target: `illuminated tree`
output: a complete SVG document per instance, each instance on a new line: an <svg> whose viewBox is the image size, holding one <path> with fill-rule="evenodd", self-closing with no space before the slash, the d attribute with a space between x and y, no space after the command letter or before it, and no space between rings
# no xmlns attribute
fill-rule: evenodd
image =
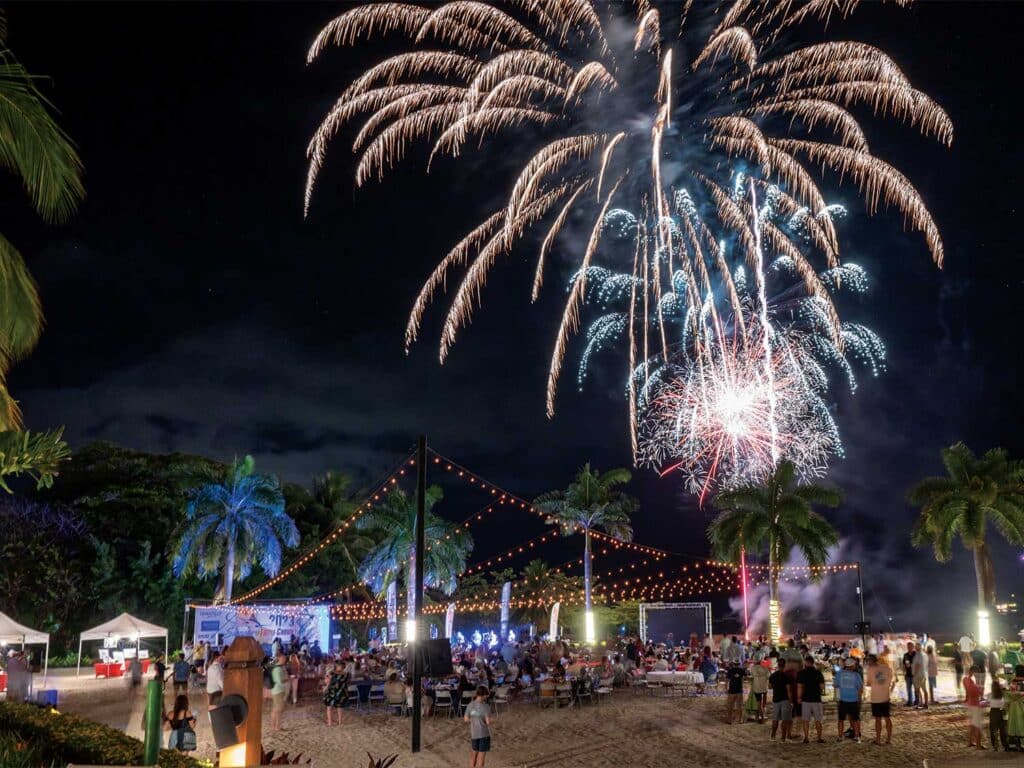
<svg viewBox="0 0 1024 768"><path fill-rule="evenodd" d="M415 596L412 581L415 572L416 510L416 497L396 488L388 493L382 503L364 514L357 523L358 529L380 537L379 543L373 547L362 561L359 571L360 577L379 597L387 594L396 595L399 584L406 589L408 617L416 616ZM433 507L443 498L441 487L431 485L425 493L425 519L424 536L428 548L424 555L424 585L440 589L447 594L454 592L457 586L457 575L466 569L466 558L474 545L471 536L432 512ZM389 627L394 627L394 617L388 616ZM394 601L389 599L389 610Z"/></svg>
<svg viewBox="0 0 1024 768"><path fill-rule="evenodd" d="M973 553L979 609L984 609L994 602L995 582L992 561L986 542L986 533L991 524L1010 544L1024 546L1024 462L1009 460L1006 450L1000 448L989 450L979 459L962 442L942 450L942 458L947 477L930 477L923 480L908 493L908 502L921 509L912 533L912 541L917 546L932 544L937 561L946 562L951 558L953 542L958 536L965 547Z"/></svg>
<svg viewBox="0 0 1024 768"><path fill-rule="evenodd" d="M823 566L827 563L828 549L838 543L838 534L827 520L813 509L814 504L836 508L843 497L838 490L815 484L797 485L795 465L783 460L762 484L748 484L718 493L713 503L720 511L707 530L714 557L731 562L738 562L743 548L748 552L760 552L767 548L769 567L769 594L773 614L772 636L777 637L780 631L775 617L781 616L779 577L794 548L799 549L809 566Z"/></svg>
<svg viewBox="0 0 1024 768"><path fill-rule="evenodd" d="M633 533L629 516L639 508L638 500L614 489L630 481L631 473L625 468L614 469L602 474L592 469L588 461L580 471L575 480L565 491L552 491L535 498L534 505L537 510L547 515L547 523L561 526L564 534L582 533L584 537L584 586L586 611L591 611L591 587L592 575L591 534L593 530L603 531L614 538L626 542L631 541Z"/></svg>
<svg viewBox="0 0 1024 768"><path fill-rule="evenodd" d="M294 522L285 512L284 498L277 479L270 475L255 473L253 457L247 455L244 460L234 462L221 473L207 473L202 484L192 489L186 509L186 518L179 536L173 563L174 574L180 577L196 571L201 578L219 574L220 582L214 597L215 601L231 602L233 581L245 579L256 565L268 576L275 576L280 570L283 547L295 547L299 542L299 533Z"/></svg>

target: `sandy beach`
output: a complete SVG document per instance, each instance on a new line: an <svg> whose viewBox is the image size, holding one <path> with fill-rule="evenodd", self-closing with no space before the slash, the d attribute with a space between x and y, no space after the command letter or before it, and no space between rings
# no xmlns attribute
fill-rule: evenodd
<svg viewBox="0 0 1024 768"><path fill-rule="evenodd" d="M1022 760L1020 755L967 750L964 707L952 700L952 677L944 674L940 679L940 703L927 711L911 710L894 701L894 734L891 746L872 745L873 725L865 706L865 741L835 743L835 704L826 704L825 744L770 741L768 724L727 725L723 721L725 698L719 695L661 698L619 690L599 705L543 710L531 703L517 702L494 717L492 747L487 766L515 768L568 767L607 768L673 766L758 766L762 768L837 765L849 768L922 766L926 759L944 764L951 760L979 759L985 763ZM377 757L398 752L397 768L438 768L468 764L468 729L459 719L441 716L424 718L421 754L410 753L410 720L375 710L346 711L342 725L327 727L319 700L310 698L286 709L281 733L269 733L269 714L264 714L264 748L310 757L317 768L365 767L369 751ZM141 738L143 695L131 691L123 680L78 679L59 673L55 684L61 691L61 709L109 724ZM200 749L196 757L214 757L204 697L197 691L190 697L197 712Z"/></svg>

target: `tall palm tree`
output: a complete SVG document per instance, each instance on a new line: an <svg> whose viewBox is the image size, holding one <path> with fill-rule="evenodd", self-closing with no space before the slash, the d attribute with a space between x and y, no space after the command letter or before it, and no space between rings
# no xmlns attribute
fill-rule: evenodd
<svg viewBox="0 0 1024 768"><path fill-rule="evenodd" d="M721 492L714 498L714 505L721 510L707 529L714 557L737 563L744 548L749 552L759 552L767 548L769 564L769 596L774 605L779 605L779 580L781 568L787 563L793 548L799 549L810 566L822 566L827 563L828 549L838 543L838 534L825 518L813 509L814 504L836 508L843 497L838 490L815 484L798 485L794 464L783 460L762 484L749 484ZM773 626L771 631L777 634L780 628Z"/></svg>
<svg viewBox="0 0 1024 768"><path fill-rule="evenodd" d="M415 592L412 582L416 565L416 525L417 497L396 488L389 492L382 503L364 514L356 524L358 529L379 536L379 541L364 558L359 569L360 578L379 596L387 595L389 611L394 604L399 584L406 589L408 617L416 616ZM444 495L440 486L430 486L424 496L425 512L424 538L427 545L424 563L424 585L451 594L457 588L457 575L466 569L466 560L473 546L472 536L431 512ZM393 635L396 625L394 616L388 615L389 634Z"/></svg>
<svg viewBox="0 0 1024 768"><path fill-rule="evenodd" d="M928 477L908 493L908 502L920 508L920 514L912 532L912 541L917 546L932 544L937 561L944 562L950 560L953 541L959 537L965 547L973 552L979 609L985 609L994 602L995 582L992 561L986 542L986 534L990 524L1011 544L1024 546L1024 462L1009 460L1006 450L1000 448L989 450L979 459L962 442L942 450L942 460L947 473L947 477Z"/></svg>
<svg viewBox="0 0 1024 768"><path fill-rule="evenodd" d="M270 475L255 473L253 457L247 455L243 461L236 460L218 476L207 474L204 482L193 489L190 495L173 562L174 574L179 577L197 571L201 578L219 574L220 582L215 593L215 601L231 602L233 582L246 578L257 564L267 576L275 576L280 570L283 547L296 547L300 537L294 521L286 514L283 494L276 478Z"/></svg>
<svg viewBox="0 0 1024 768"><path fill-rule="evenodd" d="M39 78L28 73L6 45L6 22L0 10L0 164L20 180L33 208L46 221L56 223L64 222L74 211L83 197L82 166L71 141L55 120L52 106L35 85ZM5 380L12 365L26 356L35 346L42 330L43 318L37 287L20 253L7 239L0 235L0 405L0 429L15 430L21 427L20 411L6 389Z"/></svg>
<svg viewBox="0 0 1024 768"><path fill-rule="evenodd" d="M559 525L565 534L582 533L584 537L584 581L585 605L587 612L591 612L592 560L591 532L599 529L616 539L626 542L631 541L633 533L629 516L639 508L637 499L614 489L630 481L631 473L625 468L613 469L603 474L591 469L589 462L584 465L573 482L563 491L552 491L537 497L534 502L535 508L546 515L548 524Z"/></svg>

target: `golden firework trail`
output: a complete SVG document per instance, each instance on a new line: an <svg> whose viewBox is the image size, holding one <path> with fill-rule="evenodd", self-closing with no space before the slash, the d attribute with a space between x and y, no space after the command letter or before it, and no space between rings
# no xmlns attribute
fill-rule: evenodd
<svg viewBox="0 0 1024 768"><path fill-rule="evenodd" d="M465 0L435 5L383 2L353 7L329 23L311 44L310 63L332 45L353 46L371 38L403 36L411 47L367 69L344 90L315 133L308 147L307 210L330 143L349 122L362 121L354 142L357 186L381 177L419 141L430 145L430 165L501 132L518 131L538 142L513 183L506 204L465 237L440 261L415 300L406 331L406 349L417 339L426 308L454 274L462 274L444 322L440 348L442 362L481 300L490 269L532 226L546 222L530 298L539 296L547 259L569 221L589 216L584 245L559 247L560 253L576 252L581 284L570 291L551 357L546 410L552 416L568 340L579 324L579 306L587 271L601 239L604 213L624 195L644 211L636 227L644 250L635 266L644 305L656 307L660 321L652 339L646 326L629 329L630 359L647 360L651 343L668 359L670 343L660 317L662 296L678 269L688 278L687 302L697 318L716 274L721 298L730 303L742 344L747 333L733 280L718 243L727 235L756 271L762 247L792 260L808 292L824 304L836 343L842 345L839 317L813 263L839 266L840 247L821 185L848 178L857 185L870 214L885 206L898 210L908 228L922 232L935 264L942 265L944 243L922 196L904 175L871 152L855 108L866 107L877 117L893 117L948 146L954 129L944 110L912 84L888 54L863 42L830 41L793 45L799 24L852 14L859 0L763 0L614 4L575 0L512 0L501 5ZM805 211L805 243L778 226L753 233L755 191L777 187L775 204L783 214ZM717 235L698 217L682 217L684 228L671 226L675 198L681 190L715 212ZM736 198L725 191L738 162L751 177L751 195ZM653 253L647 254L646 233L654 232ZM620 33L624 21L633 29L628 38Z"/></svg>

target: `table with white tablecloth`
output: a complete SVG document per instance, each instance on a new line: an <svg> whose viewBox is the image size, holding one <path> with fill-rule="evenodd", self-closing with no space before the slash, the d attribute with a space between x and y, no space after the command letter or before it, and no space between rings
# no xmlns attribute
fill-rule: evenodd
<svg viewBox="0 0 1024 768"><path fill-rule="evenodd" d="M649 682L657 682L669 685L703 685L705 681L704 676L700 671L651 671L646 674L646 680Z"/></svg>

